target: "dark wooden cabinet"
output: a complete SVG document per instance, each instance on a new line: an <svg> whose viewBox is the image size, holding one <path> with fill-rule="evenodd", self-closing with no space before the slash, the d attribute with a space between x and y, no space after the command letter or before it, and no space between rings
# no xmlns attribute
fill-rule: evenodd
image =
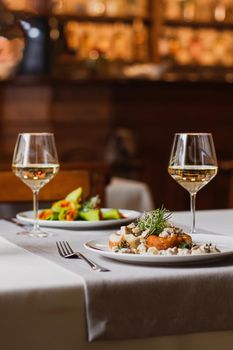
<svg viewBox="0 0 233 350"><path fill-rule="evenodd" d="M136 142L136 150L132 157L126 154L120 159L112 157L112 175L120 175L139 179L148 182L154 196L156 206L163 204L171 210L183 210L189 208L189 198L188 193L167 175L167 168L174 132L212 132L219 162L233 159L232 135L233 131L233 113L232 84L220 82L179 82L120 80L77 81L73 82L65 81L34 81L24 80L0 84L0 117L1 129L0 148L1 168L10 168L11 160L16 137L18 132L32 131L54 131L61 163L65 167L71 163L90 162L105 162L109 160L109 143L118 129L131 131ZM219 173L213 181L200 191L197 198L197 208L202 209L227 207L229 203L229 172L220 169Z"/></svg>

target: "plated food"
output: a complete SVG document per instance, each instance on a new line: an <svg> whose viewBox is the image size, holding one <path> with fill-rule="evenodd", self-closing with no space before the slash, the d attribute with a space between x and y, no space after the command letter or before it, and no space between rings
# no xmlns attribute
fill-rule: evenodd
<svg viewBox="0 0 233 350"><path fill-rule="evenodd" d="M233 237L220 234L214 234L196 233L193 235L193 239L197 245L205 245L206 242L211 242L213 246L217 246L222 252L203 254L172 255L168 254L152 254L144 253L140 254L130 253L124 253L112 251L109 247L109 237L100 237L90 241L86 242L84 246L89 250L102 257L120 262L143 265L168 266L186 266L196 264L200 267L202 263L204 267L206 263L214 263L221 260L221 261L228 258L232 259L233 253ZM229 260L231 265L231 260Z"/></svg>
<svg viewBox="0 0 233 350"><path fill-rule="evenodd" d="M98 195L85 200L82 187L80 187L70 193L63 199L54 203L49 209L43 209L39 211L39 225L44 227L59 228L80 230L85 229L96 229L126 225L139 217L141 213L137 211L131 210L111 208L100 208L100 199ZM16 217L22 224L33 225L35 221L34 218L33 211L25 211L17 214Z"/></svg>
<svg viewBox="0 0 233 350"><path fill-rule="evenodd" d="M107 236L98 238L85 243L85 247L89 250L103 257L122 262L142 265L177 266L212 263L228 258L232 258L233 254L233 237L220 234L202 233L187 234L177 225L172 224L171 215L166 209L160 208L144 214L137 219L128 224L121 227L121 229Z"/></svg>
<svg viewBox="0 0 233 350"><path fill-rule="evenodd" d="M160 208L144 214L134 222L126 226L122 226L117 232L110 235L108 244L111 251L115 253L128 254L138 254L161 255L177 255L181 256L188 255L193 255L208 254L212 253L217 254L221 252L220 249L210 242L205 242L199 243L195 242L191 236L183 231L181 228L175 226L170 222L171 214L169 211L164 208Z"/></svg>
<svg viewBox="0 0 233 350"><path fill-rule="evenodd" d="M115 219L111 220L110 219L106 220L91 221L83 220L74 220L70 221L64 220L39 220L39 225L44 227L57 228L69 229L77 231L78 230L103 229L111 228L115 227L119 227L123 225L126 225L139 217L141 213L133 210L119 209L119 211L123 214L123 218L116 220ZM23 224L28 225L34 225L34 218L33 211L25 211L17 214L16 216L17 220ZM111 208L101 208L101 212L109 211ZM103 231L99 230L100 234Z"/></svg>
<svg viewBox="0 0 233 350"><path fill-rule="evenodd" d="M124 214L117 209L112 208L107 210L102 210L100 207L100 199L98 195L95 196L88 199L84 199L84 195L82 187L80 187L68 194L65 198L54 203L49 209L45 209L39 212L39 220L60 221L73 221L80 220L89 221L112 220L118 220L124 218Z"/></svg>

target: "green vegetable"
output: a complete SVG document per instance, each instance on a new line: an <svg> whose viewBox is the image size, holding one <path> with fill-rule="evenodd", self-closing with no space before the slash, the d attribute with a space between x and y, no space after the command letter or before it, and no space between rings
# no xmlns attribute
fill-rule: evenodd
<svg viewBox="0 0 233 350"><path fill-rule="evenodd" d="M111 210L103 211L101 212L102 216L103 219L106 220L116 220L121 218L121 216L119 210L115 209L109 209Z"/></svg>
<svg viewBox="0 0 233 350"><path fill-rule="evenodd" d="M59 213L65 209L78 209L79 206L78 203L76 203L69 201L65 200L61 200L59 201L54 203L51 208L53 211Z"/></svg>
<svg viewBox="0 0 233 350"><path fill-rule="evenodd" d="M138 220L138 225L141 231L149 230L148 231L148 235L154 234L159 235L163 230L163 229L169 225L168 221L171 216L171 213L166 209L162 206L161 208L148 212L144 213Z"/></svg>
<svg viewBox="0 0 233 350"><path fill-rule="evenodd" d="M98 209L89 209L91 210L81 211L79 213L79 218L80 218L87 221L99 221L100 219L100 210Z"/></svg>
<svg viewBox="0 0 233 350"><path fill-rule="evenodd" d="M111 209L105 212L101 212L100 205L100 199L98 195L92 197L84 201L83 198L84 196L82 187L78 187L78 188L68 194L65 198L54 203L53 204L50 209L45 210L41 212L39 218L42 220L60 220L64 221L83 220L89 221L110 220L116 220L122 217L117 209Z"/></svg>
<svg viewBox="0 0 233 350"><path fill-rule="evenodd" d="M77 203L81 201L83 193L83 191L82 187L80 187L78 188L67 195L65 199L66 200L68 201Z"/></svg>
<svg viewBox="0 0 233 350"><path fill-rule="evenodd" d="M63 209L59 212L58 219L59 220L72 221L76 220L79 214L78 210L77 209L73 209L67 208L69 209Z"/></svg>

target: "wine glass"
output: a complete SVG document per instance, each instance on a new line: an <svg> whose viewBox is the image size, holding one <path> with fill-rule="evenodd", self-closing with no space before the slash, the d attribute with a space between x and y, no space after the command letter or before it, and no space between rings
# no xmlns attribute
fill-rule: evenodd
<svg viewBox="0 0 233 350"><path fill-rule="evenodd" d="M211 133L177 133L174 137L173 145L170 158L168 169L169 174L183 187L190 193L191 211L191 228L190 233L195 233L195 212L196 196L197 192L213 179L218 170L217 161L213 139Z"/></svg>
<svg viewBox="0 0 233 350"><path fill-rule="evenodd" d="M38 221L38 198L40 189L50 181L56 174L59 170L59 166L57 154L54 137L53 133L20 133L18 136L14 152L12 164L12 170L15 174L18 177L29 187L30 187L33 193L33 200L34 222L33 228L18 233L20 234L38 237L47 237L48 233L40 229Z"/></svg>

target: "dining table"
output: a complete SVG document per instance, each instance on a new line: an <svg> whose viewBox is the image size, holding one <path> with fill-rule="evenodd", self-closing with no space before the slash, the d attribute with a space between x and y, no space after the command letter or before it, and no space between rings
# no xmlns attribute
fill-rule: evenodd
<svg viewBox="0 0 233 350"><path fill-rule="evenodd" d="M122 261L102 256L99 252L87 249L84 244L89 241L108 240L109 235L118 229L112 226L84 228L46 227L49 234L47 238L26 237L17 234L22 228L17 223L3 218L0 222L0 350L22 349L27 350L63 350L67 349L88 350L122 349L173 350L204 350L231 349L233 342L233 253L216 260L174 264L142 264L131 261ZM201 233L211 241L214 236L219 242L233 238L233 209L196 211L197 234ZM68 241L74 250L78 250L110 271L100 272L92 270L86 262L80 259L65 259L59 255L56 245L57 241ZM177 225L188 231L190 220L190 212L174 212L171 220Z"/></svg>

